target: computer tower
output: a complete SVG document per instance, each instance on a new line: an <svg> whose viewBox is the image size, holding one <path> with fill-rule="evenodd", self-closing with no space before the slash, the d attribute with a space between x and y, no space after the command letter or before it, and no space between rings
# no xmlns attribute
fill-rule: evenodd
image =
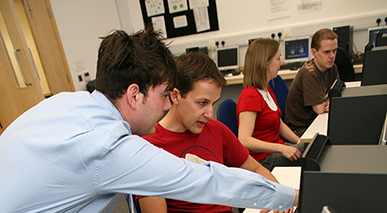
<svg viewBox="0 0 387 213"><path fill-rule="evenodd" d="M348 25L346 26L334 27L333 30L338 36L338 47L340 47L344 49L347 52L351 59L352 57L352 27Z"/></svg>

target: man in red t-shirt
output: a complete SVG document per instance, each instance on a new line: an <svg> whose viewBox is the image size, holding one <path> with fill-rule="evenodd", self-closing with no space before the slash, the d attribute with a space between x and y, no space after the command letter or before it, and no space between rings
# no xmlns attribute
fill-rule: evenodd
<svg viewBox="0 0 387 213"><path fill-rule="evenodd" d="M269 180L277 182L274 176L265 168L249 155L248 150L242 145L234 134L227 127L217 120L212 119L215 103L219 100L222 88L226 83L226 81L212 60L206 55L200 52L190 52L177 57L178 81L170 95L172 106L169 111L156 127L156 133L143 137L156 146L161 148L177 156L197 163L201 163L207 161L214 161L232 167L237 167L246 169L260 174ZM137 196L141 209L142 213L153 212L228 212L233 213L231 207L208 204L199 204L156 197L147 197Z"/></svg>

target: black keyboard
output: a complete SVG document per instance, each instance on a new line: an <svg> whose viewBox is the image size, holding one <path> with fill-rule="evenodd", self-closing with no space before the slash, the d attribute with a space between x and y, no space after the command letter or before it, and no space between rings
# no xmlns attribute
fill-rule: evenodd
<svg viewBox="0 0 387 213"><path fill-rule="evenodd" d="M288 63L281 65L280 70L297 70L306 62L295 62L291 63Z"/></svg>

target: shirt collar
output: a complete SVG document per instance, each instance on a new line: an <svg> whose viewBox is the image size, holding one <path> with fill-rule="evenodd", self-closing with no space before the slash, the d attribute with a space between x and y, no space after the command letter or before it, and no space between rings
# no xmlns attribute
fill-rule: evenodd
<svg viewBox="0 0 387 213"><path fill-rule="evenodd" d="M116 107L104 94L97 90L94 90L91 95L94 100L101 106L108 111L112 113L113 116L122 121L127 129L129 130L130 134L132 134L130 127L130 124L124 120L118 109Z"/></svg>
<svg viewBox="0 0 387 213"><path fill-rule="evenodd" d="M327 74L329 69L330 69L332 68L327 68L326 71L322 72L320 71L314 60L314 57L312 60L313 65L315 66L319 73L322 73Z"/></svg>
<svg viewBox="0 0 387 213"><path fill-rule="evenodd" d="M104 108L113 114L113 116L117 118L118 119L123 120L123 118L118 110L115 106L104 94L97 90L94 90L91 95L93 99L97 102Z"/></svg>

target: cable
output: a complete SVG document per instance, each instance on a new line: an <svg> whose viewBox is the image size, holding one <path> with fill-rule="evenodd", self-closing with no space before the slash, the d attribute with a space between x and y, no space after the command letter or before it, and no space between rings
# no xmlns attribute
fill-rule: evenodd
<svg viewBox="0 0 387 213"><path fill-rule="evenodd" d="M381 21L381 19L379 18L377 18L376 22L378 26L380 25Z"/></svg>
<svg viewBox="0 0 387 213"><path fill-rule="evenodd" d="M282 34L281 32L278 32L279 42L281 42L281 38Z"/></svg>

